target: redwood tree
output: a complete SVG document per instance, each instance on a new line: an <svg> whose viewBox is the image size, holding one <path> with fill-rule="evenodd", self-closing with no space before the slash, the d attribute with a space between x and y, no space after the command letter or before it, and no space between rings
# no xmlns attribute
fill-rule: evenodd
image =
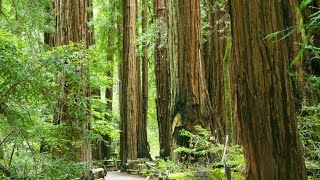
<svg viewBox="0 0 320 180"><path fill-rule="evenodd" d="M88 23L93 14L87 10L90 5L91 5L89 0L55 0L54 9L55 7L56 25L56 36L54 42L55 46L68 45L70 41L80 46L78 43L82 42L84 47L87 48L93 43L93 39L92 32L89 31ZM63 122L66 123L68 129L67 136L70 141L79 140L83 138L81 133L76 129L83 129L88 128L88 124L83 124L80 119L75 118L76 111L84 111L82 113L86 116L90 116L89 103L86 99L90 98L90 91L89 80L87 77L88 69L85 65L81 64L79 74L85 82L82 87L74 87L79 88L81 99L86 101L85 103L85 107L77 107L76 101L71 105L67 104L71 89L72 88L67 76L64 72L60 72L60 77L57 81L61 89L58 101L58 111L55 115L55 123L59 123ZM72 145L69 146L75 149L76 152L80 153L81 160L86 161L91 160L91 154L90 141L86 138L84 138L84 145L81 149L72 147ZM80 100L76 96L74 101ZM65 65L66 65L70 62L64 61ZM78 127L74 127L76 123Z"/></svg>
<svg viewBox="0 0 320 180"><path fill-rule="evenodd" d="M170 104L170 115L173 120L174 134L176 135L179 129L184 128L192 132L195 132L195 125L200 125L205 128L213 130L212 121L212 110L205 79L205 74L204 63L201 54L202 48L201 50L200 15L200 2L197 0L168 0L169 24L168 43L170 66L170 87L171 91ZM186 144L185 140L175 137L176 142L181 145Z"/></svg>
<svg viewBox="0 0 320 180"><path fill-rule="evenodd" d="M225 92L224 69L224 60L227 42L227 38L229 31L228 25L229 17L226 11L226 4L223 0L218 6L216 0L209 0L209 8L208 12L210 29L208 37L207 48L207 54L205 57L205 74L208 87L208 91L213 109L214 128L217 129L217 134L214 134L221 140L226 134L226 127L227 115L225 99Z"/></svg>
<svg viewBox="0 0 320 180"><path fill-rule="evenodd" d="M142 78L141 99L141 114L139 118L139 121L137 125L137 134L138 138L137 142L138 158L142 158L146 157L151 159L151 156L149 152L149 145L147 139L147 120L148 98L148 43L144 40L142 43ZM147 0L142 0L142 34L146 33L148 24L147 4ZM140 66L137 67L140 68Z"/></svg>
<svg viewBox="0 0 320 180"><path fill-rule="evenodd" d="M130 0L123 0L123 61L120 67L120 111L121 123L120 127L121 131L120 136L120 158L124 167L128 159L129 160L135 160L137 157L137 124L141 114L140 105L140 96L139 92L140 88L139 71L139 64L136 58L136 22L137 2Z"/></svg>
<svg viewBox="0 0 320 180"><path fill-rule="evenodd" d="M154 56L155 60L156 90L157 96L156 95L157 117L159 132L160 152L160 156L164 158L170 156L171 154L172 139L171 120L169 110L169 100L170 94L169 83L169 65L167 53L167 37L166 35L168 31L167 26L166 0L155 0L153 6L154 4L154 10L157 28L156 43Z"/></svg>
<svg viewBox="0 0 320 180"><path fill-rule="evenodd" d="M247 179L306 179L306 173L302 150L296 124L296 117L292 89L289 74L289 58L292 50L291 43L286 39L276 43L264 38L274 32L283 30L293 25L291 21L288 21L289 16L296 15L288 12L296 8L294 0L281 1L275 0L266 0L262 1L248 0L230 0L233 44L233 56L232 63L234 63L233 78L237 101L236 105L237 109L236 115L240 124L241 136L246 162L246 167ZM279 35L283 36L283 32Z"/></svg>

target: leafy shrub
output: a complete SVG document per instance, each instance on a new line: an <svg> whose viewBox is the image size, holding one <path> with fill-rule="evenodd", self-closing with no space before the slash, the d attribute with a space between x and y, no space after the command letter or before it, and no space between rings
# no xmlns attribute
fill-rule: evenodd
<svg viewBox="0 0 320 180"><path fill-rule="evenodd" d="M209 176L214 177L224 178L224 171L223 164L221 161L223 155L224 145L214 141L212 136L210 132L200 126L195 126L196 132L195 134L185 130L181 130L180 133L181 136L186 136L189 140L189 147L177 147L175 150L176 153L180 153L183 159L183 163L180 163L174 167L180 172L188 170L189 171L210 171ZM244 167L244 159L241 147L237 145L227 145L227 153L225 158L227 163L231 166L232 174L235 177L239 177L236 179L240 179L243 177ZM212 168L216 168L212 172ZM177 172L176 170L172 172Z"/></svg>
<svg viewBox="0 0 320 180"><path fill-rule="evenodd" d="M192 173L188 172L184 173L179 173L171 174L169 177L170 180L194 180L196 179L194 175Z"/></svg>
<svg viewBox="0 0 320 180"><path fill-rule="evenodd" d="M320 105L317 106L312 106L304 107L303 106L301 115L298 118L298 123L301 141L304 149L304 154L309 174L310 176L310 174L315 177L320 177L320 173L318 168L320 167L320 112Z"/></svg>

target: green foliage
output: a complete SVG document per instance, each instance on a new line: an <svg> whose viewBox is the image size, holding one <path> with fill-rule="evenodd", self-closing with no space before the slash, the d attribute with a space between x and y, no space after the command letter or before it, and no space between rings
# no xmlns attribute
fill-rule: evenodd
<svg viewBox="0 0 320 180"><path fill-rule="evenodd" d="M221 162L224 146L216 142L215 141L208 130L203 128L200 126L195 126L196 132L195 134L185 130L181 130L180 133L181 136L184 136L189 138L189 147L176 147L175 152L181 153L185 153L191 156L191 158L189 157L189 161L193 161L197 159L203 162ZM227 157L229 161L233 164L244 164L244 161L241 148L237 145L232 145L234 146L228 146L228 150Z"/></svg>
<svg viewBox="0 0 320 180"><path fill-rule="evenodd" d="M47 179L51 176L66 176L73 177L80 172L76 165L72 162L65 160L54 159L50 154L44 153L40 153L41 145L45 143L49 148L62 143L64 138L61 134L61 129L57 126L51 125L53 109L55 103L56 95L55 91L56 89L55 79L50 67L53 64L47 59L43 59L41 54L31 56L28 50L29 44L25 41L18 38L13 34L9 32L0 31L0 122L0 140L1 144L0 149L1 152L0 165L10 171L12 178L24 178L26 177L38 179ZM71 166L72 163L73 169L63 167L65 166ZM56 169L58 165L61 169ZM50 172L55 170L56 173Z"/></svg>
<svg viewBox="0 0 320 180"><path fill-rule="evenodd" d="M158 169L163 172L165 172L166 168L168 168L169 169L171 173L184 172L184 170L185 170L183 165L182 164L178 164L170 160L166 160L166 161L162 159L158 160L157 161L157 169Z"/></svg>
<svg viewBox="0 0 320 180"><path fill-rule="evenodd" d="M69 147L82 147L84 142L70 139L70 129L63 123L54 126L54 115L58 112L57 104L62 88L58 81L62 78L66 79L71 92L64 99L71 116L76 118L79 123L84 124L91 123L92 127L88 130L73 127L74 135L81 134L81 139L90 138L95 141L102 140L101 135L107 134L114 138L119 138L118 125L118 120L106 106L106 101L96 97L83 96L81 89L87 86L89 81L92 88L99 89L112 86L113 79L106 76L106 72L114 68L112 63L105 63L105 53L97 53L99 46L93 46L88 50L84 50L81 45L72 43L68 46L62 46L46 51L46 46L42 43L43 32L48 32L47 25L49 14L45 12L52 1L31 1L17 1L13 4L9 1L3 0L2 5L3 14L0 15L0 125L0 179L4 177L2 167L10 172L12 178L53 179L69 179L78 177L86 165L73 162L71 156L78 156ZM91 116L86 116L87 101L90 101ZM62 151L64 158L60 156Z"/></svg>
<svg viewBox="0 0 320 180"><path fill-rule="evenodd" d="M302 2L300 4L300 9L301 11L305 9L308 5L312 3L314 0L302 0Z"/></svg>
<svg viewBox="0 0 320 180"><path fill-rule="evenodd" d="M205 129L200 126L195 126L196 132L195 134L185 130L180 130L180 135L189 138L189 147L177 147L175 150L176 153L180 153L183 159L183 163L179 164L176 164L172 170L172 172L195 171L211 171L208 176L214 179L220 179L225 177L223 172L224 172L223 164L221 161L223 153L224 146L215 141L209 131ZM244 159L241 147L237 145L227 145L227 153L225 158L228 165L232 167L232 175L238 179L243 179L244 165ZM212 172L211 169L213 167L217 167ZM169 162L166 166L172 167Z"/></svg>
<svg viewBox="0 0 320 180"><path fill-rule="evenodd" d="M311 76L307 78L306 81L308 88L307 94L308 98L308 103L313 106L317 106L320 101L320 77L315 76Z"/></svg>
<svg viewBox="0 0 320 180"><path fill-rule="evenodd" d="M43 36L43 32L53 32L53 25L51 19L51 13L48 9L52 4L52 0L31 0L33 1L25 0L14 1L10 0L2 0L1 2L2 8L1 6L0 21L1 29L4 30L9 31L19 36L20 38L29 43L29 45L27 48L30 53L37 51L41 51L43 48L43 44L42 40Z"/></svg>
<svg viewBox="0 0 320 180"><path fill-rule="evenodd" d="M86 164L76 163L64 158L54 159L48 156L41 154L33 154L31 157L30 154L23 154L18 158L14 159L15 162L11 167L12 176L16 178L21 178L21 179L26 177L34 179L71 179L79 176L87 167Z"/></svg>
<svg viewBox="0 0 320 180"><path fill-rule="evenodd" d="M204 159L202 160L208 161L210 160L209 155L210 151L215 153L219 151L222 151L223 147L224 146L217 146L208 140L210 140L210 132L200 126L195 126L195 128L197 132L197 134L193 134L190 132L186 130L181 130L180 132L180 136L184 136L188 138L189 140L189 147L185 147L183 146L175 148L175 152L188 154L189 156L193 158L189 158L188 157L189 161L195 160L193 159L197 157L195 156L199 156Z"/></svg>
<svg viewBox="0 0 320 180"><path fill-rule="evenodd" d="M194 175L192 173L188 172L184 173L177 173L169 175L169 179L172 180L194 180L196 179Z"/></svg>
<svg viewBox="0 0 320 180"><path fill-rule="evenodd" d="M319 173L318 175L316 175L318 170L317 170L320 166L320 133L320 105L315 106L303 107L302 110L301 116L299 116L298 121L299 130L302 144L304 148L304 151L306 162L307 167L309 172L319 177Z"/></svg>
<svg viewBox="0 0 320 180"><path fill-rule="evenodd" d="M222 169L215 169L211 171L210 170L208 177L209 180L223 179L221 178L225 176L224 174L224 170Z"/></svg>

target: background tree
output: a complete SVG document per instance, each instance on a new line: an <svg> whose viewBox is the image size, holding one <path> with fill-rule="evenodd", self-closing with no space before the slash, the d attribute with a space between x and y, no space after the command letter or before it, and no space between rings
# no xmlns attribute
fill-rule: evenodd
<svg viewBox="0 0 320 180"><path fill-rule="evenodd" d="M151 159L150 152L149 153L150 149L147 139L147 122L148 118L147 114L148 104L148 64L149 63L148 58L148 41L147 43L145 39L142 43L142 80L141 97L142 95L141 104L141 109L142 113L140 118L139 119L137 131L138 137L137 147L138 153L138 157L142 158L146 157ZM148 26L148 11L147 13L148 7L147 0L142 0L142 34L145 34L147 30Z"/></svg>
<svg viewBox="0 0 320 180"><path fill-rule="evenodd" d="M156 88L157 93L156 100L157 118L159 130L160 154L160 156L164 158L166 157L170 157L171 153L172 139L172 135L171 120L169 110L170 93L169 84L169 65L167 51L167 35L168 31L167 26L167 15L166 0L155 0L153 6L154 4L154 11L156 22L157 31L154 54L155 64Z"/></svg>
<svg viewBox="0 0 320 180"><path fill-rule="evenodd" d="M235 65L233 83L236 87L237 105L237 117L239 120L246 163L247 179L284 179L306 179L306 174L302 151L297 129L295 111L288 65L291 48L288 40L283 40L278 43L273 42L265 39L265 37L274 32L284 30L291 22L287 21L289 9L295 9L294 1L281 2L273 0L254 2L230 0L233 43L233 57L232 62ZM264 7L271 7L271 11Z"/></svg>
<svg viewBox="0 0 320 180"><path fill-rule="evenodd" d="M208 41L206 45L208 46L207 53L205 57L206 83L207 81L208 91L213 109L214 128L216 128L217 132L216 137L217 135L220 141L226 135L227 113L225 98L226 93L224 77L224 62L226 51L227 44L227 40L229 33L229 17L227 11L227 6L225 1L218 2L213 0L210 0L207 7L208 8L209 24L210 28L208 34Z"/></svg>

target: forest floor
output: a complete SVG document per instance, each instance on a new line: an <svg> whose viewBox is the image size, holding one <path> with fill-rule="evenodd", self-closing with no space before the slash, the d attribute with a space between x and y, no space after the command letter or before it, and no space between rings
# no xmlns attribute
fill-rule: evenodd
<svg viewBox="0 0 320 180"><path fill-rule="evenodd" d="M112 171L108 172L105 178L105 180L139 180L146 179L146 177L144 177L136 175L131 175L124 172L115 171Z"/></svg>

